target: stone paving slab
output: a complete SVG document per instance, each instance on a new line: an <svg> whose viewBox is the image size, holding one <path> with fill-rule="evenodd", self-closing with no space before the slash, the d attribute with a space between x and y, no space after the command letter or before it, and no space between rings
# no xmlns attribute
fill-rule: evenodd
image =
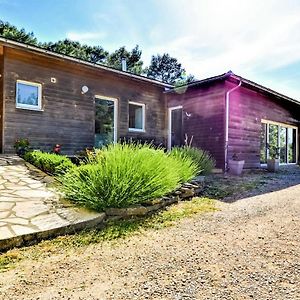
<svg viewBox="0 0 300 300"><path fill-rule="evenodd" d="M105 220L105 214L92 212L84 209L75 207L70 202L61 201L59 193L54 189L49 187L48 183L54 182L54 179L23 160L16 156L0 155L0 251L15 246L19 246L26 242L32 242L62 234L72 233L76 230L98 226Z"/></svg>

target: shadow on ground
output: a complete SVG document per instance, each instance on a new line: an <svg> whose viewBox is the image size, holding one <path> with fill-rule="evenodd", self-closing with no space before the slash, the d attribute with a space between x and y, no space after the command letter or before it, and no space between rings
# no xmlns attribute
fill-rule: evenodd
<svg viewBox="0 0 300 300"><path fill-rule="evenodd" d="M300 184L300 167L297 165L293 165L289 166L282 166L278 172L274 173L269 172L263 169L246 172L241 176L236 176L220 174L207 176L206 181L206 186L204 192L204 196L217 199L223 202L230 203L245 198L264 194L280 190Z"/></svg>

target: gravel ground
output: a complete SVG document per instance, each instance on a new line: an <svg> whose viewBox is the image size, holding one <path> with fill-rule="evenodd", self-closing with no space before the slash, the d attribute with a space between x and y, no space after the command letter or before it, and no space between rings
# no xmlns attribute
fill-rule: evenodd
<svg viewBox="0 0 300 300"><path fill-rule="evenodd" d="M0 299L159 299L300 299L300 173L298 168L289 174L285 172L267 179L262 187L246 194L259 194L245 199L240 195L231 199L232 201L218 202L221 211L184 220L176 226L157 231L153 230L118 242L93 245L83 248L73 249L73 253L54 254L41 261L26 260L20 263L17 268L0 274Z"/></svg>

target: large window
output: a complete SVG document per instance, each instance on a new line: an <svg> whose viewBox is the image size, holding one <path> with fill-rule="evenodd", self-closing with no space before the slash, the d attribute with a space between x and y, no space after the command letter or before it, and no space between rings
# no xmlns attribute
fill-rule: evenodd
<svg viewBox="0 0 300 300"><path fill-rule="evenodd" d="M16 107L19 108L35 110L41 110L41 97L42 89L41 84L18 80L17 79L16 86Z"/></svg>
<svg viewBox="0 0 300 300"><path fill-rule="evenodd" d="M263 121L261 125L261 133L260 154L260 158L261 164L267 163L267 159L277 157L280 159L280 164L288 164L297 162L297 127L292 126L269 121Z"/></svg>
<svg viewBox="0 0 300 300"><path fill-rule="evenodd" d="M134 102L129 102L129 131L145 131L145 104L142 104Z"/></svg>

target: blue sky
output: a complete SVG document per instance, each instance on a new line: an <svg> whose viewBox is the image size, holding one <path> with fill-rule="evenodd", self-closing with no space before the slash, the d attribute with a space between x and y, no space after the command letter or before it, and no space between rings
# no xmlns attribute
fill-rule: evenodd
<svg viewBox="0 0 300 300"><path fill-rule="evenodd" d="M146 0L142 1L124 0L87 0L83 1L75 0L42 0L0 0L0 19L10 22L29 31L33 31L40 41L53 41L67 37L87 44L103 46L107 50L112 51L124 45L131 50L137 43L143 51L143 59L146 65L149 63L151 55L166 52L175 57L181 62L188 72L193 74L199 79L226 72L231 69L237 74L267 86L295 98L300 99L300 0L277 1L273 0L217 0Z"/></svg>

